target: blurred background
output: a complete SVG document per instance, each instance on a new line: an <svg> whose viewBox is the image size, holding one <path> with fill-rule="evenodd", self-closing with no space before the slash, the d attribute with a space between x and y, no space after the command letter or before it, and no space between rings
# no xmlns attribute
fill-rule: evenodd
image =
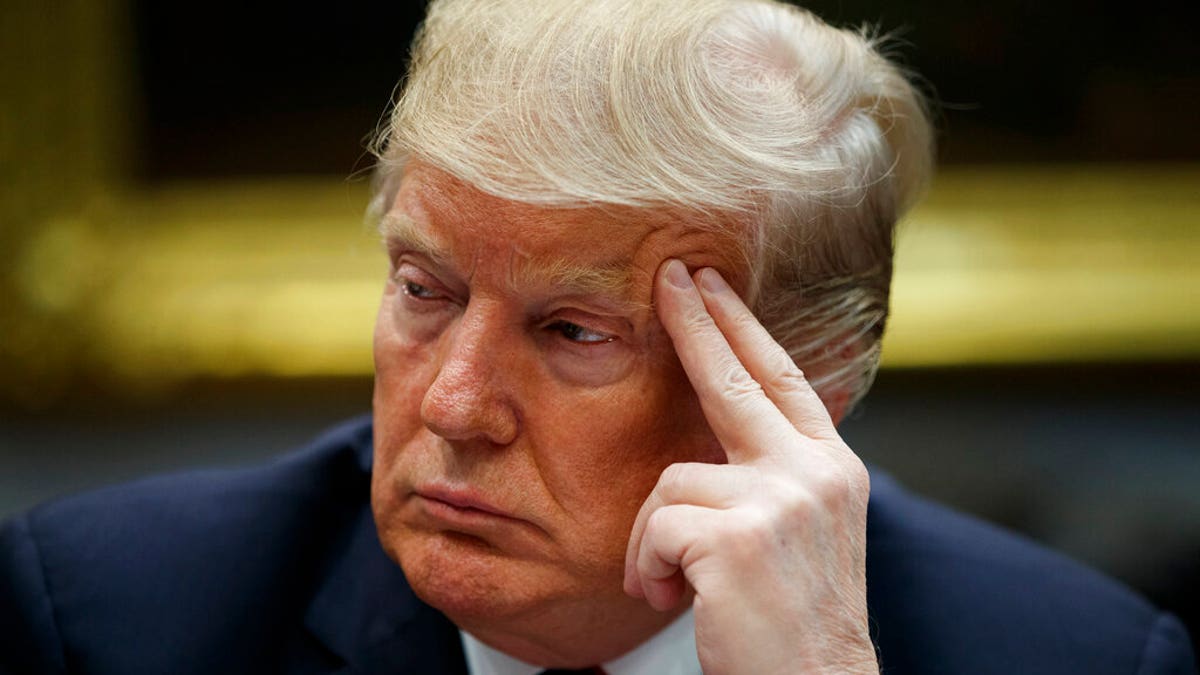
<svg viewBox="0 0 1200 675"><path fill-rule="evenodd" d="M370 410L370 332L385 265L373 233L362 222L371 159L363 148L403 71L408 40L420 12L417 3L325 3L315 10L280 2L163 3L146 0L6 0L0 7L0 361L0 517L57 495L169 469L255 462L287 450L337 419ZM891 323L876 389L842 429L853 448L918 491L1026 533L1121 578L1186 619L1195 639L1200 628L1200 234L1200 82L1196 3L1142 2L1117 14L1083 2L944 3L931 0L824 0L807 5L835 24L898 29L900 55L939 103L940 173L926 202L902 225Z"/></svg>

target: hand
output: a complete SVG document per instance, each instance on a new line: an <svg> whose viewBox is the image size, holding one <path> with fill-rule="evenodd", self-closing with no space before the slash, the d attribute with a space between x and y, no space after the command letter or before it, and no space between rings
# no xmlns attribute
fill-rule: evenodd
<svg viewBox="0 0 1200 675"><path fill-rule="evenodd" d="M798 368L714 269L700 269L692 279L681 262L669 260L660 268L654 285L658 312L701 403L704 414L728 458L728 464L681 463L668 467L643 505L634 524L626 556L625 591L663 612L678 605L690 586L694 591L697 649L705 674L754 673L879 672L868 632L865 579L865 537L869 479L863 464L841 439L823 403Z"/></svg>

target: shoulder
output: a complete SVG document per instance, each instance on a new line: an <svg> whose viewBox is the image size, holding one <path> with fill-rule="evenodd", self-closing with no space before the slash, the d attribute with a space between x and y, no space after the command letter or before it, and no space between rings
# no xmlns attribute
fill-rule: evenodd
<svg viewBox="0 0 1200 675"><path fill-rule="evenodd" d="M886 476L873 472L868 525L868 589L870 610L884 672L974 673L1195 673L1195 665L1186 633L1175 618L1162 613L1130 590L1096 572L1010 532L911 495Z"/></svg>
<svg viewBox="0 0 1200 675"><path fill-rule="evenodd" d="M210 570L221 565L220 551L251 541L257 550L269 549L283 539L282 534L317 525L312 519L334 508L357 508L365 497L364 489L369 485L371 429L368 418L361 418L332 429L308 445L263 465L243 469L195 471L156 477L98 490L44 504L14 519L4 532L24 532L37 547L48 569L56 569L60 553L64 566L81 565L115 574L135 572L148 560L168 560Z"/></svg>
<svg viewBox="0 0 1200 675"><path fill-rule="evenodd" d="M211 641L216 650L232 648L228 636L243 634L246 649L271 638L270 615L302 610L305 590L318 573L319 551L364 510L369 490L371 425L365 417L332 430L307 447L263 466L238 470L193 472L138 481L52 502L15 517L0 525L0 633L18 637L27 648L27 660L19 670L55 672L67 669L89 649L113 645L145 644L145 650L135 650L142 666L153 662L157 652Z"/></svg>

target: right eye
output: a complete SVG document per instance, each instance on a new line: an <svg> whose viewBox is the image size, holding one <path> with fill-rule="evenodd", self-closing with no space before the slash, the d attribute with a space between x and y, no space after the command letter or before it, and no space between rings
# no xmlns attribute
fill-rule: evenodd
<svg viewBox="0 0 1200 675"><path fill-rule="evenodd" d="M428 287L411 280L401 279L402 289L407 296L420 300L433 300L440 299L441 295Z"/></svg>
<svg viewBox="0 0 1200 675"><path fill-rule="evenodd" d="M419 267L409 262L401 262L392 273L393 282L400 292L406 306L412 311L426 311L440 308L453 298L436 278Z"/></svg>

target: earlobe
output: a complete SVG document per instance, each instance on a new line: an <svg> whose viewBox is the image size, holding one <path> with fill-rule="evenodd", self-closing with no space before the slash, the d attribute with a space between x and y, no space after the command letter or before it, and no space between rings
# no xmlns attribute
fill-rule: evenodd
<svg viewBox="0 0 1200 675"><path fill-rule="evenodd" d="M829 392L819 392L819 395L826 408L835 427L839 425L848 409L850 398L849 393L843 388L839 388Z"/></svg>
<svg viewBox="0 0 1200 675"><path fill-rule="evenodd" d="M835 387L818 392L826 408L835 427L839 425L849 411L853 400L852 389L858 385L847 382L840 377ZM861 358L865 349L861 338L846 342L838 352L838 357L842 364L852 364Z"/></svg>

